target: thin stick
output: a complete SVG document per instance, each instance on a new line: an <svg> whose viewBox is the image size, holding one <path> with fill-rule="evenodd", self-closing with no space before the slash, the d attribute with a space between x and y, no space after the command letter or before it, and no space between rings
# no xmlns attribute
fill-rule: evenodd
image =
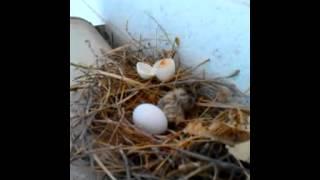
<svg viewBox="0 0 320 180"><path fill-rule="evenodd" d="M232 78L239 75L240 74L240 70L238 69L236 70L229 75L223 78L228 78L226 79L231 78Z"/></svg>
<svg viewBox="0 0 320 180"><path fill-rule="evenodd" d="M216 165L212 166L214 167L214 175L213 180L217 180L218 178L218 173L219 173L218 169Z"/></svg>
<svg viewBox="0 0 320 180"><path fill-rule="evenodd" d="M205 103L197 102L196 104L197 106L206 107L224 108L227 109L236 109L238 108L242 110L250 112L250 108L248 108L248 107L235 104L224 104L216 102L209 102Z"/></svg>
<svg viewBox="0 0 320 180"><path fill-rule="evenodd" d="M105 53L108 55L109 55L122 50L127 48L131 46L133 44L128 43L130 44L126 44L119 47L113 49Z"/></svg>
<svg viewBox="0 0 320 180"><path fill-rule="evenodd" d="M131 174L130 176L130 171L127 157L126 156L122 149L119 150L122 157L124 161L126 170L126 176L127 180L130 180Z"/></svg>
<svg viewBox="0 0 320 180"><path fill-rule="evenodd" d="M125 112L124 114L124 109L122 109L122 112L121 117L118 124L117 125L114 130L112 134L111 135L110 140L109 138L108 144L110 144L111 140L112 142L113 137L120 126L121 125L124 118Z"/></svg>
<svg viewBox="0 0 320 180"><path fill-rule="evenodd" d="M94 159L97 163L109 177L113 180L117 180L107 168L105 167L96 154L93 154L93 157Z"/></svg>
<svg viewBox="0 0 320 180"><path fill-rule="evenodd" d="M143 174L139 173L140 174L136 173L133 173L134 176L143 177L143 178L152 179L159 180L161 179L157 177L152 175L147 174Z"/></svg>
<svg viewBox="0 0 320 180"><path fill-rule="evenodd" d="M155 88L165 86L172 86L180 84L186 84L198 82L213 82L213 80L197 79L192 80L192 79L190 80L185 80L175 81L167 83L163 83L151 85L148 86L144 85L140 87L134 88L127 90L125 91L128 92L137 91L139 90Z"/></svg>
<svg viewBox="0 0 320 180"><path fill-rule="evenodd" d="M207 107L201 114L199 117L200 118L202 118L207 112L210 108L211 107Z"/></svg>
<svg viewBox="0 0 320 180"><path fill-rule="evenodd" d="M92 121L94 122L107 123L115 124L115 125L119 124L119 122L111 120L112 119L104 119L102 120L96 119Z"/></svg>
<svg viewBox="0 0 320 180"><path fill-rule="evenodd" d="M142 129L139 129L135 126L129 122L127 121L126 120L127 124L126 125L132 128L137 132L138 132L142 135L146 137L147 137L154 142L158 143L160 141L156 139L151 135L143 131L140 130Z"/></svg>
<svg viewBox="0 0 320 180"><path fill-rule="evenodd" d="M106 101L107 103L110 96L111 90L111 82L109 78L108 80L108 87L107 89L104 85L103 87L107 90L107 93L105 97L103 105L104 104L106 104Z"/></svg>
<svg viewBox="0 0 320 180"><path fill-rule="evenodd" d="M158 173L158 171L165 163L170 157L170 155L169 155L163 160L162 161L156 168L153 172L153 174L156 174L157 171Z"/></svg>
<svg viewBox="0 0 320 180"><path fill-rule="evenodd" d="M121 90L120 97L119 101L116 102L116 104L120 104L118 103L121 102L123 99L124 94L125 84L121 84L120 88Z"/></svg>
<svg viewBox="0 0 320 180"><path fill-rule="evenodd" d="M70 86L70 91L75 91L79 89L83 89L88 87L88 85L85 85L75 84Z"/></svg>
<svg viewBox="0 0 320 180"><path fill-rule="evenodd" d="M212 162L208 164L198 168L195 170L191 172L185 176L179 179L180 180L187 180L192 177L201 172L202 171L203 171L213 166L215 164L213 163Z"/></svg>
<svg viewBox="0 0 320 180"><path fill-rule="evenodd" d="M170 148L176 146L176 144L152 144L154 145L149 145L139 146L141 147L137 146L125 147L122 149L129 150L136 151L138 150L150 148L155 147L165 147Z"/></svg>
<svg viewBox="0 0 320 180"><path fill-rule="evenodd" d="M99 70L95 70L97 73L98 74L104 75L108 77L110 77L124 81L128 83L129 84L135 85L139 85L142 86L143 84L139 82L129 78L123 76L119 76L119 75L107 72L106 72Z"/></svg>
<svg viewBox="0 0 320 180"><path fill-rule="evenodd" d="M241 162L236 158L233 158L237 161L237 165L238 163L240 167L244 169L245 169ZM247 177L247 179L250 179L250 176L246 170L243 171L244 173Z"/></svg>
<svg viewBox="0 0 320 180"><path fill-rule="evenodd" d="M138 40L135 38L134 37L129 31L128 25L129 23L127 19L126 22L125 28L127 33L130 37L131 39L134 43L132 43L137 49L141 49L141 45L143 49L146 49L147 47L142 45L142 42Z"/></svg>
<svg viewBox="0 0 320 180"><path fill-rule="evenodd" d="M139 93L139 91L135 91L137 92L133 92L133 93L122 100L116 103L117 106L122 104L123 103L127 101Z"/></svg>
<svg viewBox="0 0 320 180"><path fill-rule="evenodd" d="M96 74L98 74L113 78L121 80L133 85L138 85L142 86L143 84L139 82L129 78L115 74L99 70L82 65L76 64L71 62L70 65L77 67L78 67L90 70L96 72Z"/></svg>
<svg viewBox="0 0 320 180"><path fill-rule="evenodd" d="M213 163L222 167L230 167L239 168L243 170L244 172L245 170L246 169L236 166L236 165L221 161L222 160L213 159L209 157L204 156L200 154L195 153L185 150L172 147L173 148L182 153L194 158L205 161L213 162Z"/></svg>
<svg viewBox="0 0 320 180"><path fill-rule="evenodd" d="M207 59L205 60L199 64L189 70L186 71L188 72L192 72L201 66L211 61L209 60L211 59Z"/></svg>
<svg viewBox="0 0 320 180"><path fill-rule="evenodd" d="M105 23L107 22L106 19L104 19L102 15L97 12L92 6L87 3L87 1L83 0L81 1L96 15Z"/></svg>
<svg viewBox="0 0 320 180"><path fill-rule="evenodd" d="M158 26L163 33L166 37L169 43L173 46L174 46L174 44L170 39L168 34L165 30L155 18L148 13L145 14L150 17Z"/></svg>
<svg viewBox="0 0 320 180"><path fill-rule="evenodd" d="M179 165L179 167L177 169L173 170L166 174L168 175L165 176L170 177L171 177L175 175L180 172L183 172L188 171L192 169L198 168L200 166L200 162L190 162L188 163Z"/></svg>

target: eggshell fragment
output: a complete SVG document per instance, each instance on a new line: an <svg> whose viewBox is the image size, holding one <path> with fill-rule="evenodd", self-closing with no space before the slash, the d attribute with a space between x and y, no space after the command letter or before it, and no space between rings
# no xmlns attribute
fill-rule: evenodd
<svg viewBox="0 0 320 180"><path fill-rule="evenodd" d="M136 68L139 75L142 79L149 79L155 76L155 74L152 67L148 64L140 62L139 61L136 65Z"/></svg>
<svg viewBox="0 0 320 180"><path fill-rule="evenodd" d="M160 81L164 82L168 81L174 76L175 72L175 64L174 60L170 58L165 58L167 59L162 59L156 62L153 66L153 71L154 71L156 76Z"/></svg>

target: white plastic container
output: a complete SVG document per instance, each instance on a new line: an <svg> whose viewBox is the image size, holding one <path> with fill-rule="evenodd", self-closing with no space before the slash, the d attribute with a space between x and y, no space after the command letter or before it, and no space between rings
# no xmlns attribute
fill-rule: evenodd
<svg viewBox="0 0 320 180"><path fill-rule="evenodd" d="M87 21L83 19L79 18L70 18L70 62L81 64L90 65L95 63L97 58L94 54L98 56L102 56L100 49L108 50L112 49L97 31L93 25ZM79 96L81 92L77 91L78 92L70 92L70 150L71 152L72 144L75 140L71 137L75 137L81 133L83 129L82 125L73 125L73 119L74 115L79 113L83 111L84 107L74 103L79 100ZM70 180L103 180L96 172L90 170L90 168L82 162L71 162L70 165ZM70 86L74 84L74 78L82 74L74 68L75 67L70 66Z"/></svg>
<svg viewBox="0 0 320 180"><path fill-rule="evenodd" d="M84 19L75 17L71 17L70 20L70 62L81 64L85 64L89 65L95 63L97 58L96 56L102 56L100 49L109 50L111 49L109 45L98 32L92 24ZM74 84L73 83L73 79L80 73L74 71L74 67L70 67L70 85Z"/></svg>

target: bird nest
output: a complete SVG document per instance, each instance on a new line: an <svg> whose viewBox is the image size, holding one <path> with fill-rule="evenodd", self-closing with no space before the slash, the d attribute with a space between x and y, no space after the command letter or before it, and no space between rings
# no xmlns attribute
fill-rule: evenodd
<svg viewBox="0 0 320 180"><path fill-rule="evenodd" d="M70 156L71 162L80 159L86 161L98 173L104 173L107 179L135 179L139 180L146 179L246 179L250 178L249 162L238 158L229 152L227 147L231 147L250 140L250 107L246 102L247 96L241 92L232 84L227 81L232 75L224 77L207 77L196 69L210 60L193 67L188 67L181 64L178 57L176 47L160 51L156 55L146 52L144 48L138 48L133 44L127 44L103 53L105 57L99 57L96 65L90 66L78 64L71 64L84 73L78 77L76 83L70 88L71 92L80 94L79 101L73 103L82 105L82 112L75 112L76 116L71 118L71 133ZM160 135L152 135L136 127L132 120L132 112L140 103L149 103L157 105L163 109L169 120L168 130ZM136 72L136 62L142 62L153 64L156 60L169 57L175 59L176 67L176 72L173 78L167 82L160 82L156 79L142 80ZM164 110L165 104L176 102L176 106L172 106L170 110ZM186 107L178 102L184 102L184 98L188 99ZM179 91L185 92L181 97ZM78 129L76 134L74 129Z"/></svg>

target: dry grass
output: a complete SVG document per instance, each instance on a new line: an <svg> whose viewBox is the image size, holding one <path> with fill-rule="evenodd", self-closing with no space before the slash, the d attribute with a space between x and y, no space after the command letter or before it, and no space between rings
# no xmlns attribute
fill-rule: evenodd
<svg viewBox="0 0 320 180"><path fill-rule="evenodd" d="M236 128L247 131L246 127L246 120L250 115L250 107L240 104L236 99L244 95L234 85L227 83L223 77L211 78L205 78L194 73L198 67L208 62L208 60L195 67L178 66L175 77L170 82L160 83L156 79L148 80L141 80L136 72L135 65L138 61L152 64L160 58L171 57L175 55L176 48L164 51L157 50L160 54L154 56L147 53L139 46L127 44L105 53L105 59L112 59L114 63L107 61L95 67L76 64L70 64L84 71L84 75L78 78L78 83L72 87L70 91L81 91L87 104L86 114L79 116L79 120L85 121L82 137L90 136L92 139L80 141L81 143L71 145L71 160L88 158L93 168L98 172L105 172L109 179L190 179L227 179L231 177L235 179L245 179L249 177L250 171L242 166L244 164L228 153L225 147L225 141L220 141L215 135L219 136L223 131L219 128L219 133L211 132L212 137L194 134L184 131L189 123L199 122L208 127L214 122L222 122L234 128L232 136L240 136L241 133L237 134ZM178 125L170 125L168 130L163 135L151 135L136 128L132 122L132 111L138 105L144 102L156 104L168 92L177 88L183 88L192 93L196 100L192 111L187 113L185 122ZM235 140L228 145L239 143Z"/></svg>

